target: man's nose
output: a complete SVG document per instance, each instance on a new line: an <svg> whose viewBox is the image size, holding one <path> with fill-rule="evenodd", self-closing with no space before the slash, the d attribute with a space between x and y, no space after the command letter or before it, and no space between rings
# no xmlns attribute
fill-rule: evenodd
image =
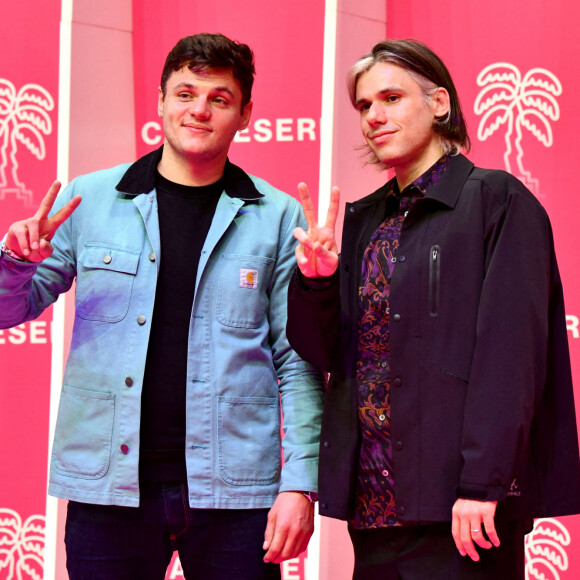
<svg viewBox="0 0 580 580"><path fill-rule="evenodd" d="M368 111L366 117L367 122L372 125L377 124L382 124L386 123L387 119L385 108L383 105L377 102L373 102L370 106Z"/></svg>
<svg viewBox="0 0 580 580"><path fill-rule="evenodd" d="M205 118L210 116L210 110L209 103L206 97L202 96L198 96L198 97L192 100L190 104L189 110L192 115L198 118Z"/></svg>

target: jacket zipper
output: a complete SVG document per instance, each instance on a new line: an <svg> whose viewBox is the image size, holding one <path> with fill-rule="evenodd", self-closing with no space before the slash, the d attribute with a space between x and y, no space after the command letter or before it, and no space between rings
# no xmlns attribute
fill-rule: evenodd
<svg viewBox="0 0 580 580"><path fill-rule="evenodd" d="M431 317L437 317L439 313L440 273L441 251L439 245L433 245L430 249L429 278L429 313Z"/></svg>

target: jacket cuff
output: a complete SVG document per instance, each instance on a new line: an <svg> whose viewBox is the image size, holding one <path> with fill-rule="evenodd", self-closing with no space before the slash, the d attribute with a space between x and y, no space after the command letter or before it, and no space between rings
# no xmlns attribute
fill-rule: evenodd
<svg viewBox="0 0 580 580"><path fill-rule="evenodd" d="M298 267L296 267L296 275L299 286L304 290L311 291L316 291L325 290L332 286L338 279L338 269L332 276L317 278L308 278L302 273Z"/></svg>
<svg viewBox="0 0 580 580"><path fill-rule="evenodd" d="M314 493L318 492L318 458L309 458L285 463L282 468L279 492L300 490Z"/></svg>
<svg viewBox="0 0 580 580"><path fill-rule="evenodd" d="M480 501L504 501L506 494L505 488L499 486L489 487L470 485L459 485L456 489L456 498Z"/></svg>

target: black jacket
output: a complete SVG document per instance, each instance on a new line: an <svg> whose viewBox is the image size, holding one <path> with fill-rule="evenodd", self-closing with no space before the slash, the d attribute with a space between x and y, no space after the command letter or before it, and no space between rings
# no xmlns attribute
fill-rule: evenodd
<svg viewBox="0 0 580 580"><path fill-rule="evenodd" d="M475 168L464 156L452 157L443 178L412 208L403 224L390 295L391 384L391 411L395 491L399 519L418 521L449 521L455 497L501 501L497 511L511 518L546 517L580 512L580 463L562 290L548 216L539 203L519 181L505 172ZM291 344L303 358L331 372L323 420L319 480L320 514L343 519L349 518L354 493L359 445L355 374L358 298L362 255L373 232L399 201L385 197L387 186L346 207L338 280L325 289L312 290L295 275L290 285L288 335Z"/></svg>

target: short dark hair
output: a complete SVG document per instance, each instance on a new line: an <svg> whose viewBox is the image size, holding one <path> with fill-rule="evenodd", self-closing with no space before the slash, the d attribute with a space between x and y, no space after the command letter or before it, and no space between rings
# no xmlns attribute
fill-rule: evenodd
<svg viewBox="0 0 580 580"><path fill-rule="evenodd" d="M372 49L371 53L366 55L357 61L350 70L348 78L348 86L349 94L352 104L356 105L356 86L361 75L378 63L391 63L407 71L420 84L427 100L439 86L446 89L450 98L450 109L447 115L441 118L435 119L433 129L439 136L445 153L459 153L461 148L470 149L470 142L458 95L449 71L441 59L431 49L421 42L411 39L404 40L388 40L377 43ZM379 162L375 158L369 162Z"/></svg>
<svg viewBox="0 0 580 580"><path fill-rule="evenodd" d="M160 86L165 97L167 81L170 75L186 66L193 72L214 68L220 68L231 69L234 78L240 83L242 94L242 109L250 102L255 70L254 55L249 46L230 39L221 34L201 33L180 39L167 56L162 72Z"/></svg>

